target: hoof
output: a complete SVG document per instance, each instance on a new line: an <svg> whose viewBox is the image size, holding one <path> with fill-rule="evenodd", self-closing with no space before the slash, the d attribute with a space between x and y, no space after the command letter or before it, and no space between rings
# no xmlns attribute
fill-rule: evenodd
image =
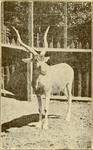
<svg viewBox="0 0 93 150"><path fill-rule="evenodd" d="M47 130L48 128L48 126L43 126L43 129Z"/></svg>
<svg viewBox="0 0 93 150"><path fill-rule="evenodd" d="M70 115L68 114L66 118L66 121L70 121Z"/></svg>
<svg viewBox="0 0 93 150"><path fill-rule="evenodd" d="M42 129L42 122L38 122L36 125L36 127Z"/></svg>
<svg viewBox="0 0 93 150"><path fill-rule="evenodd" d="M48 124L46 123L43 124L43 129L47 130L48 128Z"/></svg>

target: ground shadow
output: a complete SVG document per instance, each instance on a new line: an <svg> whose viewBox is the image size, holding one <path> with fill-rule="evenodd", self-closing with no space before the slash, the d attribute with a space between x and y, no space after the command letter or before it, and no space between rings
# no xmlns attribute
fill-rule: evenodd
<svg viewBox="0 0 93 150"><path fill-rule="evenodd" d="M19 97L15 95L7 94L2 93L1 96L4 97L8 98L12 98L18 101L26 101L28 100L24 98L24 99Z"/></svg>
<svg viewBox="0 0 93 150"><path fill-rule="evenodd" d="M13 120L2 124L1 129L2 132L9 132L7 130L12 127L16 127L21 128L19 127L25 126L32 122L37 122L39 119L39 114L32 114L30 115L25 115L18 118L14 119Z"/></svg>
<svg viewBox="0 0 93 150"><path fill-rule="evenodd" d="M3 97L10 98L14 98L15 100L22 101L27 101L27 98L21 98L18 96L17 95L5 94L2 93L1 96Z"/></svg>
<svg viewBox="0 0 93 150"><path fill-rule="evenodd" d="M8 128L9 129L13 127L17 127L20 128L20 127L28 125L29 123L38 122L39 120L39 114L32 114L28 115L25 115L18 118L12 120L8 122L2 124L1 129L2 132L8 132ZM50 118L56 119L55 118L57 119L61 117L59 115L55 115L51 114L47 117ZM43 115L42 117L44 118L46 116Z"/></svg>

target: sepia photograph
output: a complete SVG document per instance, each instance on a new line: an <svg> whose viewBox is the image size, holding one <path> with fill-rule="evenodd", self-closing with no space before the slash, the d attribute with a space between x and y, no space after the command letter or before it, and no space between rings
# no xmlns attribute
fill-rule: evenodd
<svg viewBox="0 0 93 150"><path fill-rule="evenodd" d="M93 14L92 1L74 0L76 1L52 0L28 0L23 1L19 0L13 1L6 0L0 2L1 10L1 67L1 117L1 149L28 149L38 149L42 150L55 149L72 149L77 150L87 149L85 150L92 149L92 99L92 44L93 46L92 31L93 24L92 18Z"/></svg>

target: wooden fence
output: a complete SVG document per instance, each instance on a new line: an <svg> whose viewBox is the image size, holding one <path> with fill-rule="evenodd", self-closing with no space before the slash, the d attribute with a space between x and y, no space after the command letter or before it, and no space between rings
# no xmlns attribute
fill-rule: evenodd
<svg viewBox="0 0 93 150"><path fill-rule="evenodd" d="M89 72L87 72L85 73L85 77L84 79L83 74L79 69L78 72L75 73L75 76L77 76L77 80L75 77L74 79L72 92L73 96L77 96L81 97L79 96L86 97L91 97L91 94L90 83L91 85L90 81L90 77L91 79ZM5 66L0 69L2 69L1 73L2 71L2 80L1 84L2 82L1 86L2 90L3 88L4 90L7 85L10 79L11 75L15 70L15 65L8 65L10 66ZM54 89L54 94L57 95L57 94L59 95L62 93L58 93L57 88L56 91ZM81 81L85 80L84 81L84 82Z"/></svg>
<svg viewBox="0 0 93 150"><path fill-rule="evenodd" d="M5 89L5 88L7 85L10 79L12 73L13 74L15 70L15 65L8 65L10 66L5 66L1 68L1 89Z"/></svg>
<svg viewBox="0 0 93 150"><path fill-rule="evenodd" d="M71 49L69 48L73 49L75 48L78 49L89 49L90 47L88 41L84 44L84 45L83 47L82 41L81 41L77 39L68 39L68 43L67 46L68 44L67 48ZM54 38L56 37L50 37L52 38L48 40L48 47L51 48L63 48L63 44L62 46L63 41L61 37L60 40L55 41ZM40 37L44 37L39 33L36 33L34 37L35 44L34 42L36 48L37 46L39 48L40 47L44 47L44 41L41 39L44 39Z"/></svg>
<svg viewBox="0 0 93 150"><path fill-rule="evenodd" d="M13 46L17 45L15 46L20 46L19 41L18 43L18 39L17 41L16 38L12 35L11 34L9 28L7 28L7 27L3 25L1 35L2 35L1 38L2 36L1 40L2 44L13 45Z"/></svg>
<svg viewBox="0 0 93 150"><path fill-rule="evenodd" d="M10 38L9 36L10 32L8 28L5 26L3 26L2 33L2 43L4 44L20 46L19 42L16 40L15 41L15 37L13 36ZM79 49L83 49L83 47L82 42L77 39L68 39L68 47L66 48L71 49L76 49L74 48ZM61 40L57 40L55 43L54 38L55 37L51 37L50 41L49 39L48 42L48 47L51 48L63 48L62 43L62 38ZM34 36L34 40L35 44L34 42L35 45L34 46L38 48L40 47L44 47L44 42L41 37L44 36L39 33L36 33ZM85 46L84 44L84 49L89 49L89 47L90 47L88 42L86 42Z"/></svg>
<svg viewBox="0 0 93 150"><path fill-rule="evenodd" d="M78 72L74 75L78 77L77 82L75 78L74 80L73 89L72 91L73 95L78 96L76 97L81 97L85 96L87 97L91 97L91 87L90 83L91 85L90 78L91 78L90 73L86 71L85 74L85 79L83 79L83 75L82 71L78 70ZM4 89L8 83L10 79L11 74L15 71L15 65L8 65L10 66L6 66L2 67L2 83L1 87ZM20 46L18 42L19 41L16 41L14 37L10 39L9 38L7 35L7 30L9 33L9 29L7 27L3 26L2 37L2 43L4 44L13 45L13 46L15 45ZM77 41L75 40L76 41L71 40L73 41L69 44L68 48L72 48L70 49L74 48L76 50L75 48L82 49L82 44L79 40L79 43L77 39ZM40 38L40 34L38 33L37 32L36 41L36 47L40 48L42 44L43 46L44 48L44 43L41 44ZM48 45L50 49L50 52L52 48L54 52L54 47L53 36L50 42L48 40ZM61 41L57 41L56 45L57 49L55 48L56 53L58 51L56 50L61 48L62 50L61 46ZM86 48L89 49L89 43L86 43ZM29 69L27 69L27 77L28 75ZM27 78L27 82L29 85L29 81ZM85 80L85 84L81 81ZM29 68L28 64L27 63L27 68ZM84 89L85 91L82 90ZM85 85L85 89L84 87ZM65 50L64 51L65 53Z"/></svg>

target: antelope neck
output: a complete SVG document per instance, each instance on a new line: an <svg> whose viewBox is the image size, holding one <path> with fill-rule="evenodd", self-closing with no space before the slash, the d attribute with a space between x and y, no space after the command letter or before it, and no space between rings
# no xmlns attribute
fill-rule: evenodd
<svg viewBox="0 0 93 150"><path fill-rule="evenodd" d="M41 75L46 75L47 73L47 69L48 71L49 67L45 62L45 67L44 65L45 69L44 69L41 67L40 71Z"/></svg>

